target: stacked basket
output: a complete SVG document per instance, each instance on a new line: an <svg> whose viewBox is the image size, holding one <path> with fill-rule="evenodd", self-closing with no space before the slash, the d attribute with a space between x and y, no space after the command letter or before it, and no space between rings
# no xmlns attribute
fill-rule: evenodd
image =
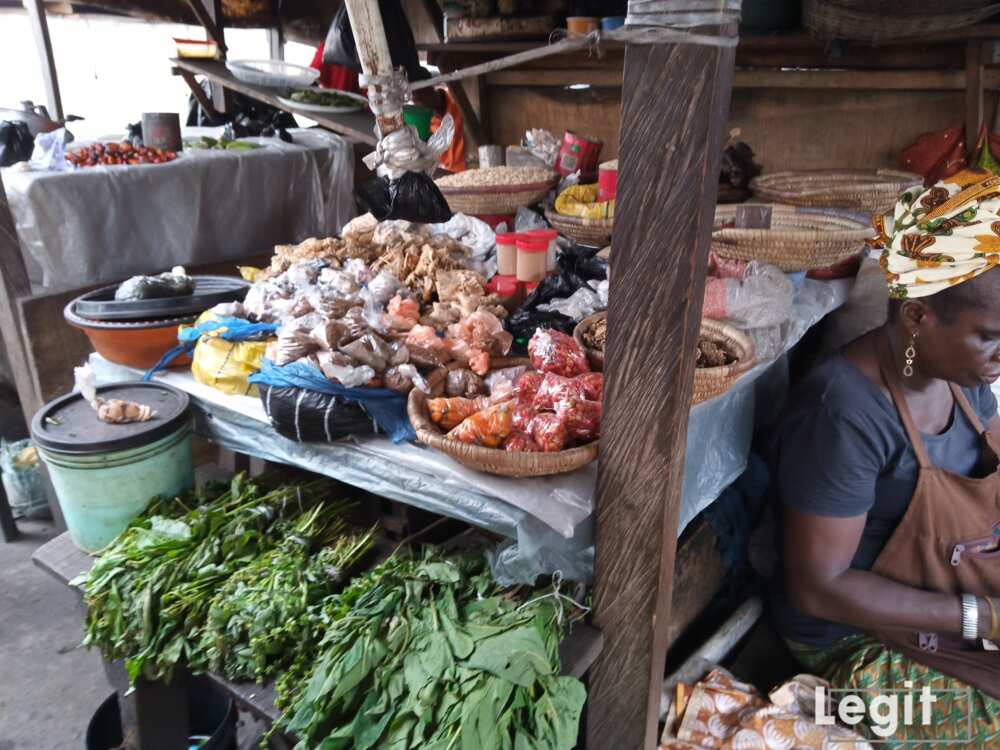
<svg viewBox="0 0 1000 750"><path fill-rule="evenodd" d="M821 170L774 173L757 177L752 180L750 186L757 197L769 202L800 206L849 209L872 215L891 210L900 194L908 188L921 183L922 177L912 173L885 169L869 171L857 170Z"/></svg>
<svg viewBox="0 0 1000 750"><path fill-rule="evenodd" d="M558 177L555 173L545 170L530 168L494 167L484 169L468 170L439 179L437 185L446 199L452 212L473 215L508 215L516 213L518 208L530 206L541 202L557 182Z"/></svg>
<svg viewBox="0 0 1000 750"><path fill-rule="evenodd" d="M877 0L803 0L803 25L820 39L839 39L859 41L875 44L883 41L916 37L970 26L1000 12L1000 5L985 0Z"/></svg>
<svg viewBox="0 0 1000 750"><path fill-rule="evenodd" d="M771 264L786 272L791 273L829 267L858 254L864 249L865 241L876 234L864 216L841 210L775 205L771 207L771 227L767 229L743 229L733 227L737 208L733 206L717 206L711 249L719 256L746 261L759 261Z"/></svg>
<svg viewBox="0 0 1000 750"><path fill-rule="evenodd" d="M547 209L545 215L551 226L565 236L578 244L594 247L602 247L608 245L611 240L613 224L613 219L588 219L559 214L553 210Z"/></svg>

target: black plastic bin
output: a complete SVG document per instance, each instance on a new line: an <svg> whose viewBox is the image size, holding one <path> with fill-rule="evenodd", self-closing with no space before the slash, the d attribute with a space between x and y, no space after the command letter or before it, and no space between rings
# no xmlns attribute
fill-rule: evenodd
<svg viewBox="0 0 1000 750"><path fill-rule="evenodd" d="M206 678L192 676L188 681L188 696L191 725L190 732L191 736L206 736L210 737L198 750L237 750L236 724L237 720L237 709L234 701L212 685ZM86 750L112 750L119 747L123 741L120 712L117 693L113 693L100 706L90 721L86 733L85 743Z"/></svg>

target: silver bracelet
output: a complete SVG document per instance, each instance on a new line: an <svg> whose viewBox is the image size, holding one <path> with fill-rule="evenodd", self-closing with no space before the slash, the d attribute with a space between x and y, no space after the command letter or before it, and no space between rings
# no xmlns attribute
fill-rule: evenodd
<svg viewBox="0 0 1000 750"><path fill-rule="evenodd" d="M973 641L978 640L979 634L978 599L974 595L968 594L962 594L961 599L962 621L962 635L963 639Z"/></svg>

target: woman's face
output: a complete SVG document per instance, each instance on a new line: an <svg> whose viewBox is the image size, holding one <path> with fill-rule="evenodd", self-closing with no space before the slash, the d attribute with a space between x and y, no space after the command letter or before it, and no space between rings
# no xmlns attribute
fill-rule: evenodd
<svg viewBox="0 0 1000 750"><path fill-rule="evenodd" d="M1000 379L1000 299L994 309L961 308L947 320L942 320L930 305L921 304L923 312L915 326L908 325L908 329L918 331L915 347L917 354L915 365L926 376L943 379L970 388L992 383Z"/></svg>

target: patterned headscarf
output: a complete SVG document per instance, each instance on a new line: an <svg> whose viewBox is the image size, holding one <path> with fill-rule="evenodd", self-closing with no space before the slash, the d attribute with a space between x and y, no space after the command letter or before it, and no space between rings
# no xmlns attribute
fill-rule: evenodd
<svg viewBox="0 0 1000 750"><path fill-rule="evenodd" d="M1000 178L983 169L969 169L952 176L928 189L918 186L903 192L896 205L891 229L887 229L885 216L877 215L873 222L879 236L869 243L880 252L879 262L886 275L891 299L906 299L928 296L978 276L1000 263Z"/></svg>

